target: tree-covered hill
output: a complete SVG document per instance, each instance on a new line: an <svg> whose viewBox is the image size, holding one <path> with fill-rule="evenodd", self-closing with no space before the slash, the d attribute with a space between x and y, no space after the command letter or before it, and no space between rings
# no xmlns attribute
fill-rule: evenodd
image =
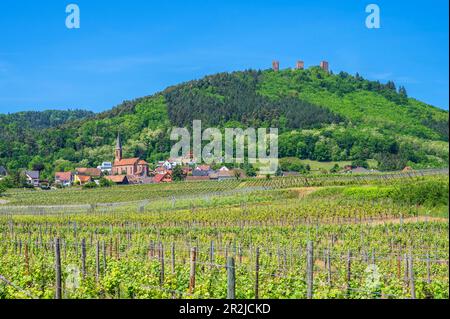
<svg viewBox="0 0 450 319"><path fill-rule="evenodd" d="M84 119L75 121L43 115L36 115L44 119L36 126L10 124L22 116L16 114L0 116L0 123L9 129L0 129L0 164L13 170L41 163L45 165L47 174L51 175L54 170L67 170L77 166L97 165L103 161L112 159L115 135L120 131L124 139L125 156L141 156L151 162L168 156L170 149L169 131L174 126L191 126L193 120L202 120L203 127L276 127L280 129L280 156L321 161L342 161L374 159L378 161L380 169L398 169L408 165L418 168L448 166L448 112L408 97L405 87L396 88L393 82L383 83L365 80L358 74L354 76L347 73L328 74L316 66L306 70L260 71L251 70L239 72L217 74L171 87L157 94L125 102L109 111L95 115L75 116ZM7 138L3 135L6 130Z"/></svg>

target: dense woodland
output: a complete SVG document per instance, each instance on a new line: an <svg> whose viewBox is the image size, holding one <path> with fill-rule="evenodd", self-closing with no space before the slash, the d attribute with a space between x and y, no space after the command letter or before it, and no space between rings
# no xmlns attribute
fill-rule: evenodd
<svg viewBox="0 0 450 319"><path fill-rule="evenodd" d="M139 156L151 162L168 157L171 145L169 134L173 126L191 126L193 119L202 120L202 127L276 127L280 129L279 146L280 156L321 161L364 161L368 159L376 159L380 170L400 169L407 165L419 168L448 166L448 112L409 98L404 87L397 88L393 82L383 83L365 80L358 74L354 76L347 73L329 74L316 67L307 70L259 71L252 70L230 73L221 73L171 87L155 95L125 102L109 111L98 114L82 111L67 111L27 112L0 116L0 164L13 171L25 168L41 168L45 177L51 177L54 171L67 171L79 166L96 166L103 161L112 160L115 136L120 132L124 140L124 156Z"/></svg>

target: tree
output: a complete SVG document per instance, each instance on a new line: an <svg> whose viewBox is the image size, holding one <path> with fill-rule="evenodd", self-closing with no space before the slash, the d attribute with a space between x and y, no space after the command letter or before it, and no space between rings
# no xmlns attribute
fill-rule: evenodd
<svg viewBox="0 0 450 319"><path fill-rule="evenodd" d="M176 165L172 172L172 177L173 181L181 181L185 179L185 176L182 167L180 165Z"/></svg>
<svg viewBox="0 0 450 319"><path fill-rule="evenodd" d="M242 175L240 171L238 170L234 170L234 176L237 180L241 180L240 179Z"/></svg>
<svg viewBox="0 0 450 319"><path fill-rule="evenodd" d="M40 156L35 156L32 160L29 165L29 168L35 171L43 171L45 168L45 160Z"/></svg>
<svg viewBox="0 0 450 319"><path fill-rule="evenodd" d="M340 168L341 167L337 164L336 164L330 169L330 173L335 173L339 172Z"/></svg>
<svg viewBox="0 0 450 319"><path fill-rule="evenodd" d="M249 177L255 177L257 175L256 172L255 168L250 164L246 164L244 168L245 172L245 174Z"/></svg>
<svg viewBox="0 0 450 319"><path fill-rule="evenodd" d="M75 169L75 167L73 163L67 160L61 159L59 159L54 162L54 168L55 172L67 172L71 171Z"/></svg>
<svg viewBox="0 0 450 319"><path fill-rule="evenodd" d="M278 166L277 170L275 174L275 175L279 177L282 176L283 176L283 172L280 166Z"/></svg>
<svg viewBox="0 0 450 319"><path fill-rule="evenodd" d="M400 86L399 89L399 93L401 97L406 98L408 97L408 95L405 87L404 86Z"/></svg>
<svg viewBox="0 0 450 319"><path fill-rule="evenodd" d="M358 159L353 161L352 162L352 167L362 167L368 169L369 167L369 165L367 161L365 160Z"/></svg>

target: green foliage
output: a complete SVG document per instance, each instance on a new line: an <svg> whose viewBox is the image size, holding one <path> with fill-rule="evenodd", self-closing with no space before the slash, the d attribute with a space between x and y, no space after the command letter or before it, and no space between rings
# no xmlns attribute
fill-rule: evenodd
<svg viewBox="0 0 450 319"><path fill-rule="evenodd" d="M99 182L99 186L103 188L106 188L111 187L115 184L110 180L108 179L101 177L103 178L100 178Z"/></svg>
<svg viewBox="0 0 450 319"><path fill-rule="evenodd" d="M354 167L362 167L368 169L369 167L369 162L368 164L367 160L358 159L353 161L352 162L351 166Z"/></svg>
<svg viewBox="0 0 450 319"><path fill-rule="evenodd" d="M244 169L245 173L247 176L248 177L255 177L257 174L256 170L253 165L247 163L247 164L244 165Z"/></svg>
<svg viewBox="0 0 450 319"><path fill-rule="evenodd" d="M279 163L281 170L289 172L294 172L305 173L308 171L306 166L297 158L283 158L279 160Z"/></svg>
<svg viewBox="0 0 450 319"><path fill-rule="evenodd" d="M26 168L40 169L43 178L50 179L56 171L69 171L78 166L94 166L113 159L114 141L119 130L123 139L125 157L140 157L151 163L168 157L171 145L169 133L173 126L191 126L194 119L202 120L203 127L279 127L279 157L291 157L321 161L345 161L377 159L382 170L401 169L407 165L417 168L442 167L448 166L448 112L431 106L408 97L406 89L391 82L384 84L363 79L360 75L353 76L344 72L335 75L324 72L319 68L314 67L306 70L260 71L249 70L242 72L222 73L170 87L158 94L124 102L110 111L99 114L82 111L57 111L18 113L0 116L0 163L10 171Z"/></svg>
<svg viewBox="0 0 450 319"><path fill-rule="evenodd" d="M185 176L182 167L180 165L176 165L173 169L172 173L172 177L173 181L181 181L185 179Z"/></svg>
<svg viewBox="0 0 450 319"><path fill-rule="evenodd" d="M0 182L0 196L1 196L7 191L7 187L1 180Z"/></svg>
<svg viewBox="0 0 450 319"><path fill-rule="evenodd" d="M400 204L407 205L417 205L429 207L429 208L445 206L449 204L448 194L449 190L449 180L444 177L428 177L426 178L400 181L388 186L379 185L375 185L364 187L348 186L350 187L331 187L320 190L315 196L330 197L342 196L356 200L372 200L389 199Z"/></svg>
<svg viewBox="0 0 450 319"><path fill-rule="evenodd" d="M85 189L91 189L96 188L98 187L97 183L93 182L89 182L87 183L82 186L84 190Z"/></svg>
<svg viewBox="0 0 450 319"><path fill-rule="evenodd" d="M321 189L320 185L339 185L346 179L342 176L255 179L239 181L179 183L85 190L19 191L9 194L8 200L34 193L36 197L30 199L31 208L13 207L8 214L0 214L0 236L9 239L0 241L0 273L15 285L0 284L0 299L27 298L23 290L40 299L54 299L55 286L54 253L49 249L56 236L61 239L63 299L137 299L204 298L225 299L227 288L226 256L234 256L236 263L236 298L255 299L255 249L259 247L259 298L264 299L306 298L307 242L314 241L314 299L339 298L356 299L379 298L381 294L391 298L405 299L411 297L410 282L404 280L404 271L398 272L398 259L409 253L413 259L417 298L449 299L448 260L449 256L448 219L436 218L426 220L417 215L416 203L389 200L397 191L416 185L421 197L427 192L448 191L448 175L411 178L400 175L391 179L362 179L349 176L347 186ZM67 203L82 203L87 200L102 204L105 194L119 202L153 198L145 203L141 200L117 205L92 205L85 211L74 212ZM190 247L196 247L196 288L189 294ZM81 266L80 242L83 238L86 242L84 274L77 270ZM348 282L348 252L351 252L351 277ZM33 213L40 202L34 199L40 199L46 206ZM371 280L371 269L376 269L377 281ZM314 191L309 195L299 197L302 191ZM300 182L307 183L309 187L298 188ZM415 190L405 198L415 198ZM176 203L169 200L172 195L177 197ZM373 197L381 192L385 198ZM244 191L228 193L230 189Z"/></svg>
<svg viewBox="0 0 450 319"><path fill-rule="evenodd" d="M442 178L436 178L434 179L428 179L409 184L402 184L393 191L393 198L400 201L416 205L424 205L432 207L443 205L448 205L449 201L448 195L449 193L449 180Z"/></svg>
<svg viewBox="0 0 450 319"><path fill-rule="evenodd" d="M330 173L338 173L341 169L339 165L337 164L336 164L330 169Z"/></svg>

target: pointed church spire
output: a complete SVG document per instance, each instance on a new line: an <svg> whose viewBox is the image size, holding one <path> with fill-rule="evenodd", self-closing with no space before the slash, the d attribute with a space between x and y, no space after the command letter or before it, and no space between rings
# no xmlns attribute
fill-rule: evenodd
<svg viewBox="0 0 450 319"><path fill-rule="evenodd" d="M115 155L115 162L121 161L122 159L122 146L120 137L120 133L118 133L116 144Z"/></svg>
<svg viewBox="0 0 450 319"><path fill-rule="evenodd" d="M120 133L118 133L116 143L116 149L122 149L122 146L120 137Z"/></svg>

